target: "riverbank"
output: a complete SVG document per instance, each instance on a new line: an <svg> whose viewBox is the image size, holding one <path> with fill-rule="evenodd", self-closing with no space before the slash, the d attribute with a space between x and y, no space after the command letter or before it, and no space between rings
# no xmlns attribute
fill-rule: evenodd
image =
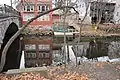
<svg viewBox="0 0 120 80"><path fill-rule="evenodd" d="M91 37L92 36L96 37L103 36L107 37L108 36L120 36L120 27L116 25L110 24L111 25L105 24L100 24L98 28L95 27L97 26L87 25L83 24L82 28L81 29L81 36ZM78 32L78 34L79 34L79 33Z"/></svg>
<svg viewBox="0 0 120 80"><path fill-rule="evenodd" d="M19 74L12 74L12 76L10 76L6 74L1 74L0 76L0 80L34 80L32 79L37 80L120 80L120 62L118 63L116 62L112 63L114 62L109 63L111 62L85 62L87 63L82 63L82 64L77 66L77 68L75 65L69 64L71 65L66 65L66 67L62 65L60 66L51 66L47 67L48 71L49 78L47 79L45 79L43 75L40 75L42 74L38 72L36 73L33 72L29 73L22 73L18 75Z"/></svg>
<svg viewBox="0 0 120 80"><path fill-rule="evenodd" d="M70 66L72 65L66 66L68 67L64 69L64 67L56 67L51 69L52 73L51 72L52 80L120 80L120 63L116 63L102 62L93 62L87 63L89 62L85 63L84 63L76 67L74 66Z"/></svg>

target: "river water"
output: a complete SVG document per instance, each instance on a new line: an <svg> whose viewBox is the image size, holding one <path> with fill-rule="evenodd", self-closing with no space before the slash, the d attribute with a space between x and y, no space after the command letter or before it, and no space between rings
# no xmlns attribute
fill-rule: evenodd
<svg viewBox="0 0 120 80"><path fill-rule="evenodd" d="M94 37L91 38L87 37L82 37L81 42L77 43L79 42L73 42L78 40L74 40L74 39L70 41L67 41L67 45L70 46L72 46L73 54L74 52L75 57L77 57L79 61L80 58L86 60L97 59L99 61L107 61L111 62L118 61L120 62L120 37L116 36L112 36L110 37L96 37L98 38ZM57 42L57 44L61 45L62 44L63 46L63 42ZM71 53L69 49L68 48L69 52L68 50L69 54L69 58L70 56L70 55L72 52ZM64 40L59 40L59 39L56 41L62 41ZM67 54L66 56L68 57ZM54 43L56 43L55 41Z"/></svg>

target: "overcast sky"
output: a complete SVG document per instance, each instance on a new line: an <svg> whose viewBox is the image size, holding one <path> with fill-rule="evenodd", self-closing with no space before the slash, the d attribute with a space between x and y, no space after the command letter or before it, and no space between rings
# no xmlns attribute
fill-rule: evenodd
<svg viewBox="0 0 120 80"><path fill-rule="evenodd" d="M10 0L0 0L0 4L4 4L11 5L10 1L12 1ZM12 0L13 1L15 0Z"/></svg>
<svg viewBox="0 0 120 80"><path fill-rule="evenodd" d="M10 5L10 0L1 0L0 3L1 4L5 4Z"/></svg>

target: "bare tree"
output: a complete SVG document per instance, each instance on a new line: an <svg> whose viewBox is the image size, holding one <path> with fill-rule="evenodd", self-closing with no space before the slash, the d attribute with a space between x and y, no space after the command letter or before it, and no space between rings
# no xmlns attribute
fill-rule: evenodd
<svg viewBox="0 0 120 80"><path fill-rule="evenodd" d="M76 67L77 65L77 61L78 63L77 57L79 50L78 52L79 48L78 50L81 39L81 34L82 30L83 22L85 19L88 13L88 8L89 10L91 0L84 0L86 9L85 10L85 15L84 16L80 21L79 17L79 13L78 16L78 23L80 24L79 31L79 36L77 46L78 44L77 48L76 59Z"/></svg>
<svg viewBox="0 0 120 80"><path fill-rule="evenodd" d="M0 73L2 71L5 64L6 58L6 54L9 48L12 43L21 33L28 25L36 19L44 15L56 10L61 9L67 8L71 8L75 11L76 11L74 7L72 6L61 6L54 8L48 11L46 11L40 14L26 22L26 24L21 27L22 28L18 30L9 40L5 46L2 52L1 60L0 67Z"/></svg>
<svg viewBox="0 0 120 80"><path fill-rule="evenodd" d="M103 4L104 0L97 0L97 4L98 3L96 7L97 7L97 22L96 27L98 28L99 25L101 21L102 15L105 5Z"/></svg>
<svg viewBox="0 0 120 80"><path fill-rule="evenodd" d="M69 62L69 55L68 57L66 56L70 54L68 53L69 51L68 47L65 47L69 45L66 43L66 31L65 33L67 25L66 24L66 20L67 16L71 13L68 13L72 10L69 8L65 8L60 10L64 13L62 14L63 16L63 21L62 19L64 33L64 39L63 52L63 56L65 63L65 67L68 60L68 64ZM56 3L54 3L56 7L63 6L74 6L74 8L76 4L77 6L76 2L79 0L71 1L73 0L55 0L54 2ZM77 10L76 13L78 13ZM67 48L67 49L66 50L66 48Z"/></svg>
<svg viewBox="0 0 120 80"><path fill-rule="evenodd" d="M85 11L86 12L82 20L79 20L79 12L78 11L76 12L77 13L77 18L76 19L78 19L78 23L80 23L80 27L79 27L80 28L79 31L80 33L79 33L79 38L78 38L79 40L78 40L78 45L80 41L80 36L81 36L81 28L84 20L85 20L86 16L87 16L88 10L90 5L89 4L90 4L90 0L84 0L86 8L85 8L86 10ZM66 55L67 54L65 50L66 49L65 46L68 45L66 44L66 35L65 35L65 23L66 23L66 18L68 16L71 14L69 13L70 9L67 8L67 9L65 9L63 10L63 16L64 16L63 23L64 24L64 46L63 47L64 47L64 58L65 58L65 61L66 61ZM68 6L68 5L73 5L75 8L78 7L79 9L78 5L80 0L77 0L74 2L71 1L71 0L65 0L62 2L62 5L66 6L65 5ZM77 65L77 55L76 55L76 65ZM73 23L75 23L73 22ZM71 13L72 14L72 13ZM68 18L69 19L69 18ZM68 22L68 21L67 21ZM68 53L69 54L69 53ZM66 62L65 62L66 63Z"/></svg>
<svg viewBox="0 0 120 80"><path fill-rule="evenodd" d="M78 23L80 23L79 32L78 45L81 40L81 32L82 28L81 30L83 23L83 22L85 19L88 13L88 11L90 4L91 0L83 0L85 1L86 11L85 9L85 14L82 20L78 19ZM79 15L78 14L78 16L79 16Z"/></svg>

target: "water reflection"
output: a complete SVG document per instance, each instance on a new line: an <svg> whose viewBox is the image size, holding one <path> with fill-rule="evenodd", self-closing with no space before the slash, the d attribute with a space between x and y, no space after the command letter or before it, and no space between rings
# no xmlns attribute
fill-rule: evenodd
<svg viewBox="0 0 120 80"><path fill-rule="evenodd" d="M94 58L105 56L108 56L108 45L109 47L108 43L100 42L102 41L93 40L89 42L89 48L87 49L87 53L86 57L89 59Z"/></svg>
<svg viewBox="0 0 120 80"><path fill-rule="evenodd" d="M83 56L87 58L88 59L96 59L100 61L110 61L110 59L113 59L120 58L120 42L116 41L109 42L99 41L101 40L97 40L93 39L95 40L90 40L90 42L83 42L87 44L84 44L74 45L73 48L72 48L75 54L75 56L79 57L83 57Z"/></svg>
<svg viewBox="0 0 120 80"><path fill-rule="evenodd" d="M116 41L112 41L109 46L108 49L109 49L108 54L111 59L115 58L119 58L120 56L120 42Z"/></svg>
<svg viewBox="0 0 120 80"><path fill-rule="evenodd" d="M80 59L84 61L88 61L93 59L95 58L99 61L109 61L111 62L116 61L120 61L120 59L117 58L120 58L120 43L119 41L115 41L112 39L106 40L106 41L102 39L94 38L93 39L87 38L87 41L83 41L78 45L77 43L73 44L75 43L73 42L78 40L69 41L69 40L67 41L68 49L66 50L70 50L66 52L66 59L69 59L70 57L70 61L74 62L75 64L76 60L76 56L79 62ZM36 54L37 55L35 56L39 58L35 58L37 60L33 61L33 59L32 59L30 63L32 66L34 64L31 64L32 63L37 64L35 63L40 64L47 63L52 59L52 64L64 63L64 57L65 55L63 55L64 53L63 48L62 50L63 44L63 37L59 37L59 39L54 39L57 37L53 37L49 39L51 41L46 40L44 40L49 38L47 37L44 38L46 39L38 39L34 40L34 42L33 44L33 41L31 41L32 45L35 44L36 46L36 48L35 53L29 53L30 55L32 54ZM48 45L46 47L44 44L44 47L40 46L42 44L43 46L43 43L47 44L50 44L47 42L50 42L51 48L50 46L51 49L50 54L52 54L52 55L50 59L50 60L46 59L47 60L49 61L43 61L43 58L39 57L39 55L37 54L41 54L44 53L38 50L44 49L42 50L47 49L50 47ZM34 46L31 46L26 47L27 50L28 48L29 47L31 50L31 48L34 49ZM25 45L27 45L28 41L27 40ZM27 54L24 56L27 58ZM29 63L30 62L26 62L28 65ZM25 59L27 60L25 61L29 60L31 59ZM33 57L31 56L31 57L34 58L34 55ZM113 41L108 41L111 40ZM105 37L104 39L106 39ZM82 38L81 40L83 40ZM38 44L39 42L39 46ZM57 42L54 42L55 41ZM68 52L70 53L67 53ZM44 58L44 55L43 56ZM59 63L56 63L57 62Z"/></svg>

